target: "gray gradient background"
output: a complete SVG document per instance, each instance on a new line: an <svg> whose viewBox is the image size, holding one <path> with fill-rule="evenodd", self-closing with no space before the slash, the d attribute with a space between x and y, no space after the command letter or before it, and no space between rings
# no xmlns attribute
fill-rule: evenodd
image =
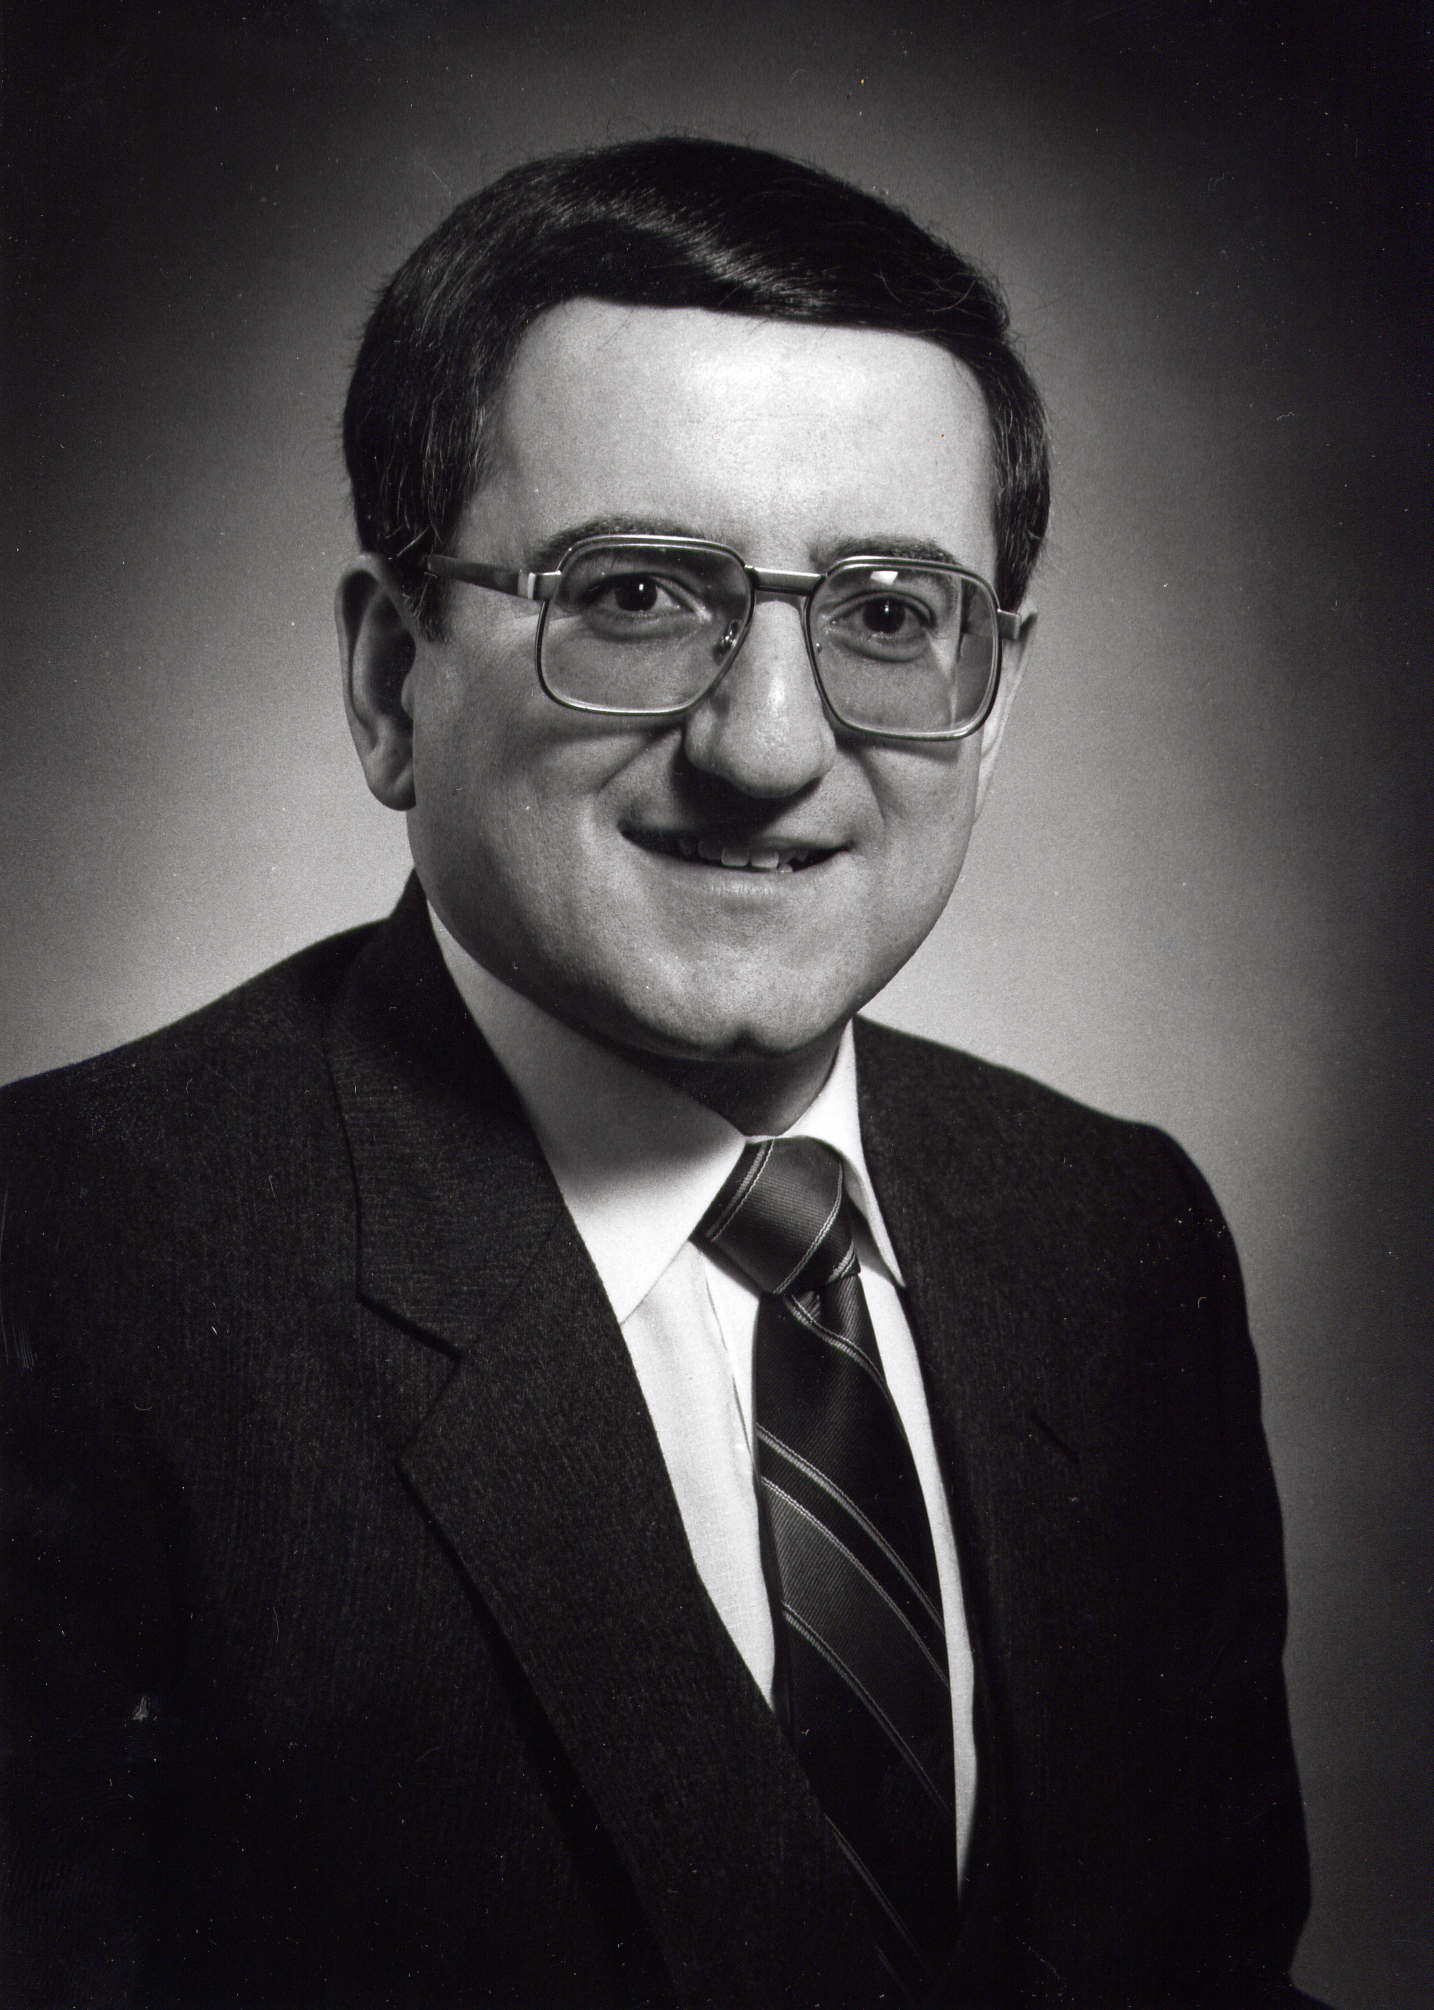
<svg viewBox="0 0 1434 2010"><path fill-rule="evenodd" d="M8 114L11 186L2 833L0 1079L71 1059L158 1025L317 935L386 910L405 876L403 826L367 798L342 724L328 602L349 545L335 432L345 370L373 286L458 196L531 151L675 127L787 148L891 195L996 267L1053 410L1059 459L1054 541L1037 586L1043 632L962 889L928 947L879 1003L880 1016L1006 1061L1177 1133L1212 1176L1243 1250L1286 1517L1294 1604L1288 1672L1313 1840L1317 1901L1297 1975L1348 2010L1420 2010L1434 1999L1429 1887L1427 1121L1429 615L1417 426L1426 271L1412 270L1423 63L1410 14L1187 4L950 5L462 5L333 0L329 6L11 10Z"/></svg>

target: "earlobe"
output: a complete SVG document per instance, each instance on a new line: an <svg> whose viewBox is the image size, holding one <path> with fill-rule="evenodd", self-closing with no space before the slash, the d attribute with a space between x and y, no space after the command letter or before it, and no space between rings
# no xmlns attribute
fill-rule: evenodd
<svg viewBox="0 0 1434 2010"><path fill-rule="evenodd" d="M981 731L977 794L977 812L984 802L1016 693L1034 641L1037 617L1035 608L1026 602L1019 611L1016 636L1003 644L1000 683L992 709Z"/></svg>
<svg viewBox="0 0 1434 2010"><path fill-rule="evenodd" d="M385 563L365 553L344 570L336 591L335 608L346 709L351 732L371 793L385 806L402 812L414 807L411 696L407 685L417 652L412 619Z"/></svg>

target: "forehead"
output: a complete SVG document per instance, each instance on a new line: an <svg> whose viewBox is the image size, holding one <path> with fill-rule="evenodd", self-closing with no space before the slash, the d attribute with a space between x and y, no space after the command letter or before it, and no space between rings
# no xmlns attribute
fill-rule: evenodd
<svg viewBox="0 0 1434 2010"><path fill-rule="evenodd" d="M872 540L937 543L967 564L989 573L994 559L990 434L984 399L969 372L935 344L887 331L826 327L684 309L631 308L578 299L553 310L528 331L515 356L494 418L486 478L469 507L467 532L483 538L492 555L521 559L566 527L629 524L722 538L755 563L817 563L824 546Z"/></svg>

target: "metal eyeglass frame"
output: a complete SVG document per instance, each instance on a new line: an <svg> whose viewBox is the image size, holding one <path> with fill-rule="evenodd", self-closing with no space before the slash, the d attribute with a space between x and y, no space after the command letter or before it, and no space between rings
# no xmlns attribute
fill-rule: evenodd
<svg viewBox="0 0 1434 2010"><path fill-rule="evenodd" d="M979 730L988 717L1000 684L1003 642L1016 640L1019 630L1018 616L1000 607L993 589L980 575L951 562L900 558L887 554L855 554L820 572L752 567L732 548L719 541L657 534L615 533L580 539L564 552L555 569L535 572L510 570L479 561L438 554L427 555L423 569L432 576L474 585L542 604L535 640L535 664L541 688L553 702L580 713L658 719L680 717L708 698L741 652L757 602L772 598L804 602L802 626L808 657L822 701L832 718L844 731L870 739L932 742L960 740ZM749 596L746 617L725 658L703 690L682 704L651 707L609 706L567 697L553 690L544 675L542 645L549 611L570 563L590 548L649 549L654 547L717 554L734 561L748 580ZM845 569L875 566L908 569L919 566L973 583L989 596L995 612L995 662L988 692L978 715L960 727L933 729L874 728L849 721L833 701L823 680L810 627L810 609L814 595L829 578Z"/></svg>

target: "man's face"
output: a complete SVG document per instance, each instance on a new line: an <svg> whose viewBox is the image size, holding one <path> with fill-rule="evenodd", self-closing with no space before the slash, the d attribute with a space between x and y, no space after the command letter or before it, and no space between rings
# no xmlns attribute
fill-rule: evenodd
<svg viewBox="0 0 1434 2010"><path fill-rule="evenodd" d="M939 916L961 869L976 809L983 740L993 750L998 724L959 743L913 746L857 740L830 723L808 664L798 604L760 602L745 644L714 691L682 718L645 725L565 711L543 693L534 668L535 604L457 584L443 640L419 640L405 695L413 730L411 845L422 883L452 933L493 973L574 1026L630 1049L686 1060L766 1060L814 1051L905 963ZM843 554L926 543L990 578L995 564L988 425L981 393L961 367L929 343L885 332L819 328L691 310L632 309L581 299L550 312L523 339L496 415L489 471L448 549L459 555L526 570L569 531L636 528L721 540L755 565L816 571Z"/></svg>

